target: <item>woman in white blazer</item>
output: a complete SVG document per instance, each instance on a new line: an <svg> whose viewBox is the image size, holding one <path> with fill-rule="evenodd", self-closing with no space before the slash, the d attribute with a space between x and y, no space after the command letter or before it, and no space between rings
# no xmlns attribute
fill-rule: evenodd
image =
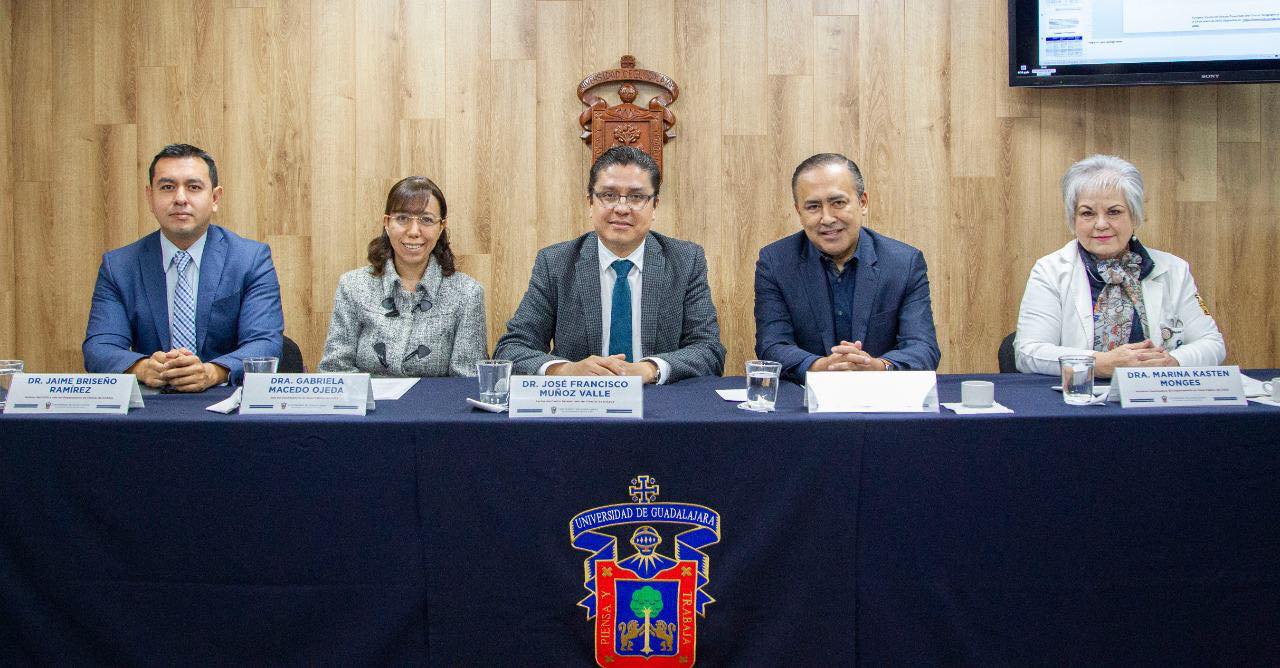
<svg viewBox="0 0 1280 668"><path fill-rule="evenodd" d="M1143 180L1136 166L1118 157L1093 155L1073 165L1061 179L1067 225L1076 237L1061 249L1038 260L1031 271L1021 305L1014 347L1019 372L1059 375L1059 358L1066 355L1094 355L1096 376L1109 378L1117 367L1148 366L1201 366L1221 364L1226 355L1224 340L1198 293L1187 262L1173 255L1145 247L1137 240L1136 231L1143 221Z"/></svg>

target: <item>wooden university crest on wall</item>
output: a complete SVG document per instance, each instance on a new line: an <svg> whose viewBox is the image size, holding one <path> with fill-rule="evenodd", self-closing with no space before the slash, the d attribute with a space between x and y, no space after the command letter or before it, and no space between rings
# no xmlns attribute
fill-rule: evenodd
<svg viewBox="0 0 1280 668"><path fill-rule="evenodd" d="M679 87L671 78L658 72L635 68L635 56L623 55L620 68L601 71L588 76L578 85L577 96L587 108L579 115L579 124L583 127L582 139L591 146L593 162L606 150L616 145L633 146L651 154L661 171L663 164L663 145L676 136L671 130L677 120L668 107L679 97ZM605 100L590 92L595 87L614 82L622 82L618 89L620 104L610 107ZM650 99L646 108L633 104L638 94L635 82L651 84L663 89L662 93Z"/></svg>

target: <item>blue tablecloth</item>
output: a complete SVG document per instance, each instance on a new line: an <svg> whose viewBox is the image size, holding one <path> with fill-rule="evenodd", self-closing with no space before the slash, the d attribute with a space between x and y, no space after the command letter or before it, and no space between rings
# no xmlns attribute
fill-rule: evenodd
<svg viewBox="0 0 1280 668"><path fill-rule="evenodd" d="M712 388L741 386L742 379L699 379L645 390L645 420L513 420L466 407L474 379L431 379L365 417L222 416L202 410L228 392L157 396L127 416L0 416L0 663L273 663L592 664L594 625L582 606L586 553L570 544L569 520L584 510L630 501L628 489L641 473L657 481L660 501L696 503L720 513L721 541L707 546L710 603L697 621L696 660L708 666L921 663L1276 663L1280 658L1280 410L1264 406L1130 410L1065 406L1045 376L987 376L1013 415L807 415L799 387L784 384L776 414L751 414L717 398ZM941 401L958 400L961 376L940 378ZM619 558L630 553L627 533L619 535ZM674 536L667 532L659 551L670 555Z"/></svg>

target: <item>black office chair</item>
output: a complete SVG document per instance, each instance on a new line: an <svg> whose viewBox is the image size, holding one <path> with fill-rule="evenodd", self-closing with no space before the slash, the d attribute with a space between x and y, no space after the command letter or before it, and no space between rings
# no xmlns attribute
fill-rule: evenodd
<svg viewBox="0 0 1280 668"><path fill-rule="evenodd" d="M1000 373L1017 373L1013 343L1016 335L1016 331L1007 335L1002 341L998 349L998 363Z"/></svg>
<svg viewBox="0 0 1280 668"><path fill-rule="evenodd" d="M278 373L306 373L305 365L300 348L297 343L287 336L283 336L283 341L281 358L278 365Z"/></svg>

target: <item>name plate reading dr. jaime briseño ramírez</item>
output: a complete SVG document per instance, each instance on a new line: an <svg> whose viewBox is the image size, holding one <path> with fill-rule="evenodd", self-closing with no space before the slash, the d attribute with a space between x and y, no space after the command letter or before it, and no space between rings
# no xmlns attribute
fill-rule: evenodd
<svg viewBox="0 0 1280 668"><path fill-rule="evenodd" d="M130 408L140 408L144 405L136 377L131 374L39 374L17 373L12 379L5 414L31 413L126 414Z"/></svg>
<svg viewBox="0 0 1280 668"><path fill-rule="evenodd" d="M1183 367L1127 367L1115 369L1112 385L1119 389L1122 408L1173 406L1216 406L1231 405L1242 406L1247 404L1239 366Z"/></svg>
<svg viewBox="0 0 1280 668"><path fill-rule="evenodd" d="M317 374L245 374L239 414L268 414L272 413L309 414L365 415L367 410L374 410L375 404L370 388L370 375L365 373L321 373Z"/></svg>
<svg viewBox="0 0 1280 668"><path fill-rule="evenodd" d="M539 417L560 418L602 417L609 418L643 418L643 379L639 376L513 376L510 383L509 412L511 418Z"/></svg>

